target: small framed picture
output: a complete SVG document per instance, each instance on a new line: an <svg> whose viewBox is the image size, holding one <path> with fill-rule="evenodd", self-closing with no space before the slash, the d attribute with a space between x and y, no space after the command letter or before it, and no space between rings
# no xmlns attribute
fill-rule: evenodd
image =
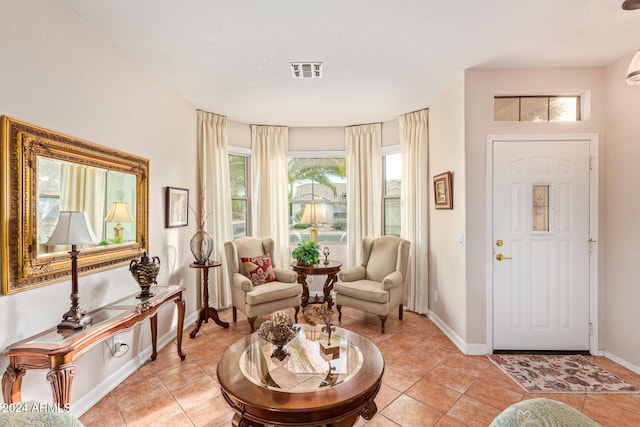
<svg viewBox="0 0 640 427"><path fill-rule="evenodd" d="M166 195L165 199L166 207L165 216L166 224L166 228L180 227L188 225L189 197L189 190L187 189L171 187L166 187Z"/></svg>
<svg viewBox="0 0 640 427"><path fill-rule="evenodd" d="M435 209L453 209L452 185L451 172L446 172L435 176L434 177Z"/></svg>

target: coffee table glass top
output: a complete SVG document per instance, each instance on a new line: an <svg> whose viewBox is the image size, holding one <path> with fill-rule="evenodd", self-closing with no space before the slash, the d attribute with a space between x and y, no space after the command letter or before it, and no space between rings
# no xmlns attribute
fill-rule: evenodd
<svg viewBox="0 0 640 427"><path fill-rule="evenodd" d="M255 384L268 389L295 393L316 391L323 388L332 387L349 380L359 371L363 363L363 355L359 348L338 333L332 333L331 338L331 344L335 344L339 349L332 350L337 354L325 353L321 348L321 342L327 344L327 334L321 331L321 326L299 325L301 328L297 335L285 347L290 354L282 362L270 356L277 347L259 338L253 341L241 354L239 361L241 371L246 378Z"/></svg>

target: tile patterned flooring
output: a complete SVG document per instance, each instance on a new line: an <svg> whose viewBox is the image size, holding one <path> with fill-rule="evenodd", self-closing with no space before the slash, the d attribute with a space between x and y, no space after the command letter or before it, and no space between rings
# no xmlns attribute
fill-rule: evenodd
<svg viewBox="0 0 640 427"><path fill-rule="evenodd" d="M565 402L604 426L627 426L640 425L640 393L606 394L571 393L559 394L529 394L483 356L464 356L427 317L406 311L401 322L394 311L387 321L385 335L381 334L378 317L344 307L341 326L365 336L380 348L386 363L382 387L375 400L379 413L370 421L359 419L355 426L486 426L506 407L521 400L536 397L547 397ZM86 427L121 426L230 426L233 413L222 397L216 378L216 367L220 356L227 346L249 333L248 321L238 312L238 323L231 322L231 309L219 311L221 319L231 323L230 329L223 329L211 321L203 326L194 340L188 334L194 326L187 329L183 343L187 358L181 363L172 344L163 348L155 362L149 361L82 416L80 420ZM603 357L588 357L596 364L640 387L640 376ZM267 318L258 318L258 324Z"/></svg>

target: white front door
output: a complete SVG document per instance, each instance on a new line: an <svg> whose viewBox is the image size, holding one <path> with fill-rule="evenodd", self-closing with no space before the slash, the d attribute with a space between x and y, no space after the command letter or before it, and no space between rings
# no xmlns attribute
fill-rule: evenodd
<svg viewBox="0 0 640 427"><path fill-rule="evenodd" d="M590 227L589 216L590 209L589 140L493 141L493 171L492 242L493 252L492 265L493 349L498 350L589 350L590 279L589 270Z"/></svg>

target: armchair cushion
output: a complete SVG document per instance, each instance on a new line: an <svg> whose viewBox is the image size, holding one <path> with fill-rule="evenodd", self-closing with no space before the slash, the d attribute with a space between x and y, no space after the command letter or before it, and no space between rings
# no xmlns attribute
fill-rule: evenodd
<svg viewBox="0 0 640 427"><path fill-rule="evenodd" d="M301 293L300 286L298 283L282 283L274 281L264 286L255 286L252 291L246 293L246 303L250 305L256 305L284 299L291 297L299 297Z"/></svg>
<svg viewBox="0 0 640 427"><path fill-rule="evenodd" d="M256 286L276 280L276 276L273 270L270 255L266 254L254 257L242 257L241 261L248 277L254 286Z"/></svg>
<svg viewBox="0 0 640 427"><path fill-rule="evenodd" d="M338 294L355 298L362 300L383 304L389 302L389 293L381 288L381 282L379 282L368 280L360 280L356 282L338 282L334 284L334 289Z"/></svg>

